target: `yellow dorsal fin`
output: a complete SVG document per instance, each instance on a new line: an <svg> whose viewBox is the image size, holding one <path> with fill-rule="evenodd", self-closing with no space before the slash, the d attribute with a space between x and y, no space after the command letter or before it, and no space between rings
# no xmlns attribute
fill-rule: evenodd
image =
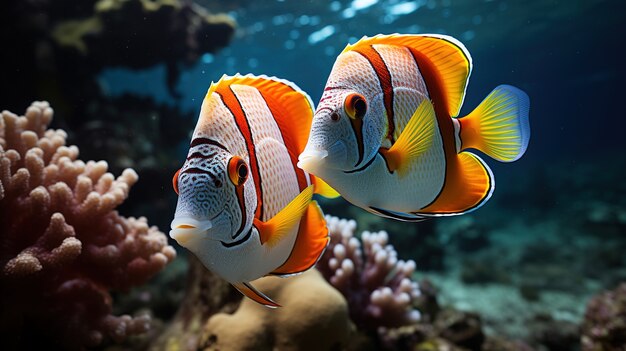
<svg viewBox="0 0 626 351"><path fill-rule="evenodd" d="M291 229L298 225L308 206L312 199L314 185L311 185L306 188L286 206L272 218L265 223L260 220L255 218L253 222L259 233L262 246L267 243L267 247L272 248L286 236Z"/></svg>
<svg viewBox="0 0 626 351"><path fill-rule="evenodd" d="M361 46L380 45L394 45L408 47L418 62L419 68L425 76L429 73L423 70L432 70L440 82L440 86L449 115L454 117L458 115L465 96L465 91L472 68L472 60L470 54L462 43L450 36L434 34L406 35L396 34L390 35L377 35L373 37L364 37L356 43L345 48L342 53L353 50Z"/></svg>
<svg viewBox="0 0 626 351"><path fill-rule="evenodd" d="M243 283L232 283L233 286L245 296L260 304L270 308L274 308L281 307L278 303L275 302L264 294L260 292L249 283L241 282Z"/></svg>
<svg viewBox="0 0 626 351"><path fill-rule="evenodd" d="M443 216L458 215L470 212L482 206L491 196L495 187L493 175L488 166L477 156L469 152L461 152L455 161L449 165L446 176L446 181L444 187L439 195L433 203L415 213L418 214L437 216Z"/></svg>
<svg viewBox="0 0 626 351"><path fill-rule="evenodd" d="M380 152L385 158L390 171L397 170L400 177L404 176L408 166L415 158L426 151L432 144L435 126L434 122L436 118L432 103L426 98L418 107L398 138L390 149L381 149Z"/></svg>
<svg viewBox="0 0 626 351"><path fill-rule="evenodd" d="M237 74L233 76L222 76L217 83L212 83L207 94L209 96L220 87L232 85L245 85L254 87L259 91L265 100L277 123L283 137L286 147L293 155L299 155L304 149L308 140L308 136L312 121L314 110L314 106L312 101L308 95L292 82L274 77L269 77L264 75L256 76L250 74L246 75L241 75Z"/></svg>
<svg viewBox="0 0 626 351"><path fill-rule="evenodd" d="M329 242L328 231L322 211L316 201L312 201L308 206L307 210L302 219L296 241L289 257L286 262L269 274L275 275L286 276L301 273L315 265L323 253Z"/></svg>
<svg viewBox="0 0 626 351"><path fill-rule="evenodd" d="M320 178L312 175L310 175L313 185L314 183L315 189L314 193L323 196L327 198L336 198L340 196L340 194L334 189L324 181Z"/></svg>

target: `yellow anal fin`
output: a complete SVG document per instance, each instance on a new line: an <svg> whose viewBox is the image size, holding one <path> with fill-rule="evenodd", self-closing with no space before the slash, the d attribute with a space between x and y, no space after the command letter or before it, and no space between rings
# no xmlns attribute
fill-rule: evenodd
<svg viewBox="0 0 626 351"><path fill-rule="evenodd" d="M315 265L323 253L329 242L328 229L322 212L316 201L312 201L309 205L301 223L297 238L289 257L286 262L269 274L283 276L301 273Z"/></svg>
<svg viewBox="0 0 626 351"><path fill-rule="evenodd" d="M290 230L297 226L305 212L312 199L314 186L311 185L306 188L286 206L272 218L265 223L260 220L255 218L253 222L259 233L262 246L266 243L269 248L273 248L277 244L288 234Z"/></svg>
<svg viewBox="0 0 626 351"><path fill-rule="evenodd" d="M436 118L432 103L426 98L418 107L398 138L390 149L381 149L380 152L385 158L390 171L392 172L397 170L400 176L404 176L411 162L426 151L431 147L434 135L435 119Z"/></svg>
<svg viewBox="0 0 626 351"><path fill-rule="evenodd" d="M334 189L324 181L320 178L312 175L310 175L313 185L314 183L315 189L314 193L323 196L327 198L336 198L340 196L340 194Z"/></svg>
<svg viewBox="0 0 626 351"><path fill-rule="evenodd" d="M250 283L243 282L241 283L232 283L233 286L245 296L258 303L265 306L271 308L276 308L282 306L275 302L264 294L255 289Z"/></svg>
<svg viewBox="0 0 626 351"><path fill-rule="evenodd" d="M461 152L453 164L448 164L445 184L441 192L434 202L426 207L415 213L418 214L440 216L458 215L470 212L482 206L491 196L495 187L493 175L491 171L485 163L477 156L468 152Z"/></svg>
<svg viewBox="0 0 626 351"><path fill-rule="evenodd" d="M512 86L502 85L495 88L481 103L477 108L468 115L459 119L461 126L461 135L462 149L475 148L495 159L504 162L511 162L520 158L527 148L530 136L530 130L528 117L529 111L529 97L522 91Z"/></svg>
<svg viewBox="0 0 626 351"><path fill-rule="evenodd" d="M401 34L393 34L389 35L377 35L373 37L364 37L353 45L348 45L343 52L357 49L361 46L380 45L393 45L407 47L418 62L423 75L432 76L441 83L439 87L445 100L446 108L450 116L457 116L461 108L465 95L468 79L472 69L472 59L464 45L454 38L446 35L432 34L409 35Z"/></svg>

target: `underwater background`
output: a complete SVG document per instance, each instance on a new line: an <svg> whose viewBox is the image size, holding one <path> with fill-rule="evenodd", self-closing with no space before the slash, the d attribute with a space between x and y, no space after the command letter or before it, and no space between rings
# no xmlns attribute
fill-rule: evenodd
<svg viewBox="0 0 626 351"><path fill-rule="evenodd" d="M473 68L461 114L468 114L496 85L511 84L525 91L529 96L531 136L527 153L515 163L503 164L487 159L498 184L491 200L472 214L417 223L404 223L376 217L340 199L319 201L326 215L356 220L356 232L385 230L399 258L417 263L411 278L421 285L423 299L412 304L423 315L424 325L392 332L388 330L409 325L359 323L351 310L352 322L363 335L326 347L308 349L395 350L626 350L626 286L626 256L626 191L622 101L625 95L626 68L623 61L626 9L621 1L376 0L284 1L47 0L5 1L0 7L2 51L0 109L20 114L35 100L47 100L56 112L51 127L65 129L69 145L78 145L81 160L105 160L115 177L131 166L140 178L118 209L123 216L144 216L166 234L177 202L170 179L184 161L201 104L209 85L225 74L263 74L290 80L309 94L314 102L318 102L335 59L344 47L366 35L398 33L434 33L450 35L463 42L472 56ZM235 297L222 298L221 302L204 302L203 316L194 319L179 311L213 290L192 278L201 275L187 252L170 240L178 255L149 281L117 287L111 283L113 315L150 313L152 330L142 337L116 340L113 336L88 347L116 349L239 349L188 321L206 320L215 313L233 313L238 303ZM7 344L21 350L38 344L27 337L36 337L54 317L34 317L21 327L10 329L3 319L2 337L18 330L28 336ZM4 276L2 294L10 297L29 284L16 285ZM53 339L51 348L79 349L85 346L62 342L70 333ZM11 206L2 205L0 228L8 228ZM306 349L281 344L248 349ZM0 259L3 266L11 259L3 248ZM6 230L1 240L5 248L10 246Z"/></svg>

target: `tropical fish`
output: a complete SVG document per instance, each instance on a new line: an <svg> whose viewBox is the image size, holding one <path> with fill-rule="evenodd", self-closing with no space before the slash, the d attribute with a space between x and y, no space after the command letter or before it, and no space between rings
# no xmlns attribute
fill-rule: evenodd
<svg viewBox="0 0 626 351"><path fill-rule="evenodd" d="M303 272L314 265L328 244L328 232L323 215L317 203L312 200L313 192L336 197L326 184L296 167L297 155L304 149L313 114L313 105L308 95L290 82L268 76L237 75L224 77L211 85L203 102L198 122L193 134L187 158L182 168L173 177L173 187L179 196L174 219L171 224L170 236L197 256L207 268L225 279L246 296L263 305L274 307L280 306L248 283L265 275L287 276Z"/></svg>
<svg viewBox="0 0 626 351"><path fill-rule="evenodd" d="M528 119L529 99L523 91L508 85L497 86L475 110L466 116L458 118L472 68L472 59L466 48L454 38L443 35L394 35L365 36L354 45L348 45L336 59L315 114L306 148L299 158L299 167L322 178L348 201L374 214L405 221L418 221L429 217L459 215L478 209L491 197L495 186L493 174L485 162L469 149L476 149L499 161L511 162L520 158L527 148L530 132Z"/></svg>

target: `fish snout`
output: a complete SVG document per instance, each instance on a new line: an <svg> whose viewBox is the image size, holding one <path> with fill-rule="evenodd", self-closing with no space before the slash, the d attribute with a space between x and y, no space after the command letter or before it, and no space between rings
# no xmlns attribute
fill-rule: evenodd
<svg viewBox="0 0 626 351"><path fill-rule="evenodd" d="M328 155L328 151L324 150L319 150L308 148L303 151L299 156L297 166L302 169L309 173L314 173L320 167L324 160Z"/></svg>
<svg viewBox="0 0 626 351"><path fill-rule="evenodd" d="M198 220L188 217L182 217L180 218L176 218L172 221L171 226L170 237L178 242L182 246L187 246L192 240L200 238L204 234L213 226L211 220Z"/></svg>

